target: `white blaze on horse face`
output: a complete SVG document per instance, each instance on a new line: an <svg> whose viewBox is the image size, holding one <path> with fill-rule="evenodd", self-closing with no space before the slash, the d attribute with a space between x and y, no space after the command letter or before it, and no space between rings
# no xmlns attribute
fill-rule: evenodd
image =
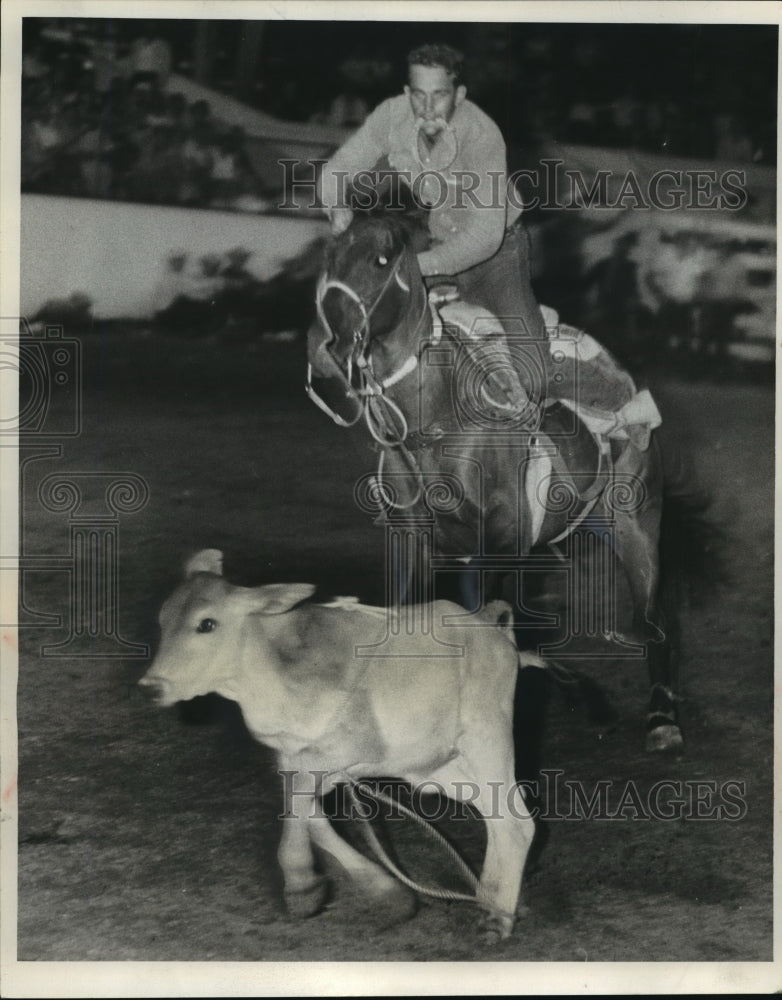
<svg viewBox="0 0 782 1000"><path fill-rule="evenodd" d="M363 301L356 291L349 285L336 279L330 279L324 274L319 281L316 294L316 308L319 320L327 333L333 346L339 345L339 338L337 333L331 325L326 315L323 304L327 293L333 289L347 296L349 300L356 304L361 314L361 326L354 333L359 335L367 329L369 317Z"/></svg>

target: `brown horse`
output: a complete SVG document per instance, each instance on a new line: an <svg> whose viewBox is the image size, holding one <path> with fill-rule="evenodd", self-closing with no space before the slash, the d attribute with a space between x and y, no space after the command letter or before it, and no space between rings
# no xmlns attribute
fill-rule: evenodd
<svg viewBox="0 0 782 1000"><path fill-rule="evenodd" d="M359 483L358 504L383 516L389 536L387 577L390 602L397 602L400 575L413 590L405 596L413 602L430 600L435 575L461 570L463 602L470 611L493 595L485 592L510 573L516 575L518 606L523 607L522 572L536 566L542 546L570 546L585 527L604 541L599 560L613 567L613 551L625 568L633 610L631 627L620 629L614 592L597 595L582 582L569 592L569 635L589 626L611 640L617 655L647 659L651 688L646 740L648 750L680 749L682 743L672 682L672 660L658 603L660 530L664 483L662 455L655 439L605 437L588 430L564 396L578 397L579 364L565 356L563 389L557 387L554 375L539 415L499 412L487 394L487 366L476 362L476 346L438 326L418 267L416 253L424 244L420 221L397 212L357 214L347 230L331 242L318 291L318 323L310 330L308 395L341 426L364 422L377 446L379 461L375 474ZM540 348L558 360L555 341ZM481 571L464 573L468 559ZM555 647L538 649L542 655L556 655ZM614 579L610 567L602 576Z"/></svg>

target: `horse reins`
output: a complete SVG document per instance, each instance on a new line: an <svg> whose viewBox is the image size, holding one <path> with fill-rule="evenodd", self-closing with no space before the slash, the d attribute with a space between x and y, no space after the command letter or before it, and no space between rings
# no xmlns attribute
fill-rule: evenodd
<svg viewBox="0 0 782 1000"><path fill-rule="evenodd" d="M368 353L371 336L370 320L373 314L385 295L392 281L396 280L402 289L409 293L410 289L399 276L399 272L405 251L399 253L394 264L371 306L367 307L362 297L347 283L324 275L318 285L316 296L316 306L318 317L332 342L337 338L323 308L323 301L328 291L335 289L345 293L359 308L362 315L361 330L354 330L354 345L360 345L360 351L356 363L361 368L362 358L376 387L369 390L374 394L378 394L378 389L391 387L414 370L418 363L417 353L413 353L397 371L380 382L375 379ZM424 298L423 308L416 324L416 334L428 307L426 292L422 284L422 291ZM366 394L368 389L362 388L358 394ZM352 366L352 353L347 363ZM349 369L348 378L353 373Z"/></svg>
<svg viewBox="0 0 782 1000"><path fill-rule="evenodd" d="M360 411L354 421L346 421L329 409L325 409L341 426L352 426L363 417L370 435L381 446L376 481L386 503L398 509L415 506L423 493L422 474L413 454L405 444L409 430L406 417L399 406L385 394L385 390L399 383L418 367L418 352L414 351L396 371L383 379L378 379L374 372L370 353L371 333L371 318L394 279L408 294L410 290L399 274L405 251L399 254L381 288L371 305L367 307L362 297L347 283L324 275L318 285L316 296L316 306L318 317L327 333L330 344L337 338L324 310L323 301L329 290L339 290L358 306L361 313L361 327L354 331L354 347L348 359L347 380L352 389L353 369L354 362L360 378L360 385L354 392L364 399ZM404 504L395 501L383 484L385 452L390 447L399 451L417 481L417 488L412 500ZM415 340L429 308L429 302L425 287L422 282L423 306L414 327L413 335ZM322 410L327 407L314 394L310 393Z"/></svg>

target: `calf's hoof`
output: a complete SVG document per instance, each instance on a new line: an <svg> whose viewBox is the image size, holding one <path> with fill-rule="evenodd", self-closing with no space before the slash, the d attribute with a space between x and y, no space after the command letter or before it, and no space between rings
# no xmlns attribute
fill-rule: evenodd
<svg viewBox="0 0 782 1000"><path fill-rule="evenodd" d="M482 917L479 924L480 936L484 945L491 946L509 938L512 933L515 921L513 917L507 914L485 913Z"/></svg>
<svg viewBox="0 0 782 1000"><path fill-rule="evenodd" d="M646 752L679 752L683 750L684 743L681 731L677 725L672 723L667 723L655 727L647 732L646 741Z"/></svg>
<svg viewBox="0 0 782 1000"><path fill-rule="evenodd" d="M295 919L302 919L316 914L321 908L326 900L328 892L328 880L322 876L318 876L311 884L301 889L291 890L286 889L284 895L286 907L289 916Z"/></svg>

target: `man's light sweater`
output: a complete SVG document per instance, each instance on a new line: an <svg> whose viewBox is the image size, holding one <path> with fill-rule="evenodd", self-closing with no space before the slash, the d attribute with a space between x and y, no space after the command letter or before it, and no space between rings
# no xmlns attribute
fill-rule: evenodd
<svg viewBox="0 0 782 1000"><path fill-rule="evenodd" d="M345 185L361 171L370 170L384 159L411 184L418 199L432 205L429 224L433 247L417 256L423 275L456 274L490 258L500 248L506 228L518 219L522 208L508 203L506 149L501 133L493 121L472 102L465 100L457 106L447 130L440 134L431 148L420 139L409 99L403 95L383 101L325 166L321 176L320 195L324 207L331 208L343 204Z"/></svg>

